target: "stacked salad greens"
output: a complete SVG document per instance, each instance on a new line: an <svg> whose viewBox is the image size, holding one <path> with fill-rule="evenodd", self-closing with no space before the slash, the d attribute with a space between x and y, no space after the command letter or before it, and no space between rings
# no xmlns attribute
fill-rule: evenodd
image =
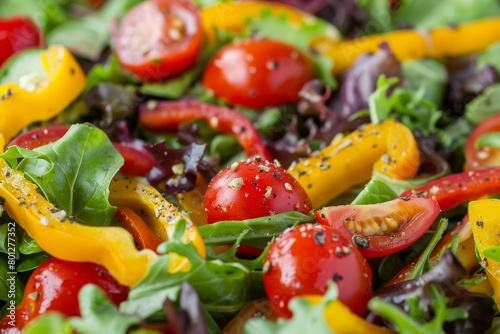
<svg viewBox="0 0 500 334"><path fill-rule="evenodd" d="M70 128L60 140L32 149L10 146L0 157L38 187L42 196L78 224L119 227L114 207L108 200L110 183L120 172L124 160L112 143L122 143L148 151L154 158L154 168L135 179L156 187L168 201L190 214L183 205L182 195L196 188L200 178L210 181L220 170L246 158L236 134L215 131L207 122L195 120L182 125L173 133L159 133L145 129L138 120L138 108L145 105L154 109L159 100L195 101L235 109L251 121L274 158L286 167L329 145L361 125L394 119L410 129L417 142L421 160L417 177L407 180L398 180L382 174L374 174L370 182L351 188L327 205L362 205L383 203L397 198L399 194L449 174L461 172L466 161L465 149L471 131L500 110L500 40L477 53L453 57L429 57L407 60L398 59L389 43L381 43L376 51L361 54L347 70L336 74L334 61L326 55L311 51L310 45L317 37L339 32L344 38L353 39L405 29L420 31L500 16L500 2L496 0L398 1L376 0L303 0L268 1L270 6L276 3L286 4L321 18L300 26L291 22L286 15L277 16L265 9L257 16L246 16L241 31L229 31L216 26L214 43L205 43L194 64L180 74L160 81L145 81L123 67L118 58L113 38L118 22L141 0L108 0L96 8L85 1L5 0L0 5L0 18L23 14L33 19L42 30L47 45L63 45L72 52L85 72L87 82L81 94L55 118L32 123L30 129L61 123ZM293 318L274 321L265 318L251 319L239 313L245 306L267 297L263 282L266 255L273 240L292 227L317 222L313 214L290 211L256 218L201 224L198 229L206 247L207 257L200 255L194 244L183 242L185 220L178 222L171 238L157 248L158 255L143 278L130 288L127 300L116 306L96 285L87 285L77 292L81 317L68 317L52 311L38 317L26 326L22 333L159 333L150 324L169 323L169 333L220 333L236 329L224 325L238 323L240 333L334 333L325 316L338 300L339 287L331 282L325 295L314 302L309 298L295 297L289 305ZM402 251L369 261L375 278L366 322L402 333L495 333L500 331L498 312L492 294L479 294L473 289L488 281L483 259L476 250L481 265L472 274L467 272L454 255L460 247L458 233L446 249L436 248L443 236L457 226L467 212L467 206L462 205L443 212L433 225L418 241ZM303 85L295 102L261 108L234 106L204 87L200 79L212 58L223 46L250 38L279 40L309 55L314 68L314 78ZM15 238L16 262L15 303L22 303L25 285L34 269L51 256L18 224ZM32 72L44 73L39 60L42 50L34 49L15 54L0 70L0 84L9 84ZM13 221L3 209L0 221L0 284L1 316L8 314L9 301L8 222ZM189 259L190 270L169 272L175 253ZM493 132L476 144L479 148L500 148L498 132ZM386 287L387 283L411 262L413 267L407 281ZM212 6L231 6L231 0L196 0L199 10ZM263 250L259 256L241 256L240 245L251 246ZM430 260L437 252L440 262Z"/></svg>

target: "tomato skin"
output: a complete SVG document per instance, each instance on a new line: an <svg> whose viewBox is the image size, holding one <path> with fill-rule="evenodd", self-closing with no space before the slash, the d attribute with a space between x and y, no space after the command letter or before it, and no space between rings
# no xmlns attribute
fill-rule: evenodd
<svg viewBox="0 0 500 334"><path fill-rule="evenodd" d="M292 228L276 238L271 245L263 265L263 279L265 290L277 315L287 317L292 314L287 307L289 300L295 296L313 294L324 294L328 287L328 282L333 279L338 286L339 294L339 299L355 313L361 316L365 315L367 311L367 304L372 295L372 274L369 264L356 247L343 237L333 228L329 226L307 224Z"/></svg>
<svg viewBox="0 0 500 334"><path fill-rule="evenodd" d="M314 69L312 63L306 55L297 49L281 42L265 39L253 39L231 44L221 49L212 59L205 70L203 78L203 85L208 89L231 104L254 108L259 108L291 102L296 102L299 98L298 94L303 85L308 81L314 78Z"/></svg>
<svg viewBox="0 0 500 334"><path fill-rule="evenodd" d="M64 261L56 258L49 258L34 270L27 283L25 289L23 299L17 310L22 317L18 326L23 326L30 321L38 316L50 311L56 311L68 316L80 316L80 311L78 303L78 291L86 284L91 283L101 287L111 301L117 305L127 299L129 288L121 285L114 279L104 267L91 263L81 263Z"/></svg>
<svg viewBox="0 0 500 334"><path fill-rule="evenodd" d="M477 169L500 166L500 149L487 147L477 148L475 146L477 140L484 135L494 132L500 132L500 114L496 114L481 122L470 134L466 143L465 154L466 162L464 166L464 171L469 171Z"/></svg>
<svg viewBox="0 0 500 334"><path fill-rule="evenodd" d="M289 211L298 211L306 214L312 209L310 201L306 193L297 181L280 166L260 159L254 158L235 164L220 171L211 181L206 192L204 201L205 211L208 223L213 223L225 220L242 220L266 216Z"/></svg>
<svg viewBox="0 0 500 334"><path fill-rule="evenodd" d="M41 32L37 26L29 18L21 16L17 16L3 19L5 18L0 18L0 66L11 56L19 51L33 47L41 46L43 42Z"/></svg>
<svg viewBox="0 0 500 334"><path fill-rule="evenodd" d="M8 147L15 145L24 148L32 150L33 149L56 141L65 135L69 128L68 126L48 126L50 127L39 128L31 130L20 135L14 138L7 146Z"/></svg>
<svg viewBox="0 0 500 334"><path fill-rule="evenodd" d="M375 258L390 255L408 247L415 242L426 232L436 219L440 212L439 204L433 198L411 198L407 197L373 205L343 205L326 207L321 210L316 211L316 216L320 224L334 227L345 239L351 239L356 235L362 237L361 240L367 242L368 245L357 245L361 253L367 258Z"/></svg>
<svg viewBox="0 0 500 334"><path fill-rule="evenodd" d="M123 19L114 39L118 58L123 66L142 79L150 81L160 81L180 74L194 64L201 50L203 42L203 33L201 27L201 18L197 8L190 0L150 0L139 4L132 8Z"/></svg>

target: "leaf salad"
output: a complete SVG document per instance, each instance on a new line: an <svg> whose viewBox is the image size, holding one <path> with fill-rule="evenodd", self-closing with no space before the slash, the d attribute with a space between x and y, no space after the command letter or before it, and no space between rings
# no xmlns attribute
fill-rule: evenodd
<svg viewBox="0 0 500 334"><path fill-rule="evenodd" d="M428 0L251 0L2 0L0 12L0 333L135 333L319 333L500 333L500 201L500 1Z"/></svg>

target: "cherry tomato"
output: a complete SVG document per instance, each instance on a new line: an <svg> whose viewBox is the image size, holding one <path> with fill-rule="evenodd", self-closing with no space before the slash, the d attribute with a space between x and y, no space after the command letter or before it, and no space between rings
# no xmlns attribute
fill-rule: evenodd
<svg viewBox="0 0 500 334"><path fill-rule="evenodd" d="M56 258L49 258L34 270L27 283L25 289L23 299L18 308L18 314L22 315L21 326L30 321L38 316L50 311L56 311L68 316L80 316L80 311L78 301L78 291L86 284L91 283L100 287L106 294L113 303L118 304L127 299L129 288L121 285L113 278L105 268L99 265L91 263L81 263L64 261Z"/></svg>
<svg viewBox="0 0 500 334"><path fill-rule="evenodd" d="M263 265L263 282L267 295L273 306L276 313L280 316L289 317L291 314L287 307L289 300L295 296L313 294L324 294L328 287L328 283L331 279L337 284L339 292L339 299L355 313L363 317L367 310L367 304L372 295L372 273L369 265L358 249L354 246L332 227L317 225L307 224L292 228L276 238L271 245Z"/></svg>
<svg viewBox="0 0 500 334"><path fill-rule="evenodd" d="M156 81L163 80L181 73L194 64L201 50L203 39L200 16L197 8L190 0L149 0L135 6L125 16L114 38L118 59L123 66L144 80Z"/></svg>
<svg viewBox="0 0 500 334"><path fill-rule="evenodd" d="M486 147L477 148L476 145L478 139L487 134L496 133L500 132L500 114L496 114L482 122L471 132L467 140L465 154L466 162L464 168L465 171L497 166L500 166L500 149L486 146Z"/></svg>
<svg viewBox="0 0 500 334"><path fill-rule="evenodd" d="M392 254L406 248L415 242L426 232L436 219L440 212L439 204L433 198L411 198L407 197L372 205L343 205L326 207L321 210L316 211L316 217L321 224L335 227L343 237L352 240L366 258L380 257Z"/></svg>
<svg viewBox="0 0 500 334"><path fill-rule="evenodd" d="M19 17L0 18L0 66L12 55L22 50L33 47L42 46L42 37L39 29L28 17L17 16Z"/></svg>
<svg viewBox="0 0 500 334"><path fill-rule="evenodd" d="M279 165L258 158L254 158L234 164L224 169L215 176L209 184L205 195L204 204L208 223L213 223L225 220L242 220L266 216L289 211L297 211L308 214L312 207L307 194L298 182Z"/></svg>
<svg viewBox="0 0 500 334"><path fill-rule="evenodd" d="M124 174L130 176L145 176L156 164L155 158L145 149L141 147L137 147L124 143L113 143L114 147L118 150L124 159L124 164L119 170ZM31 150L40 146L48 144L58 140L65 135L69 128L68 126L61 125L63 126L52 126L31 130L20 135L10 142L7 147L15 145Z"/></svg>
<svg viewBox="0 0 500 334"><path fill-rule="evenodd" d="M264 39L258 40L252 39L229 45L221 49L210 62L204 73L203 80L203 85L208 89L231 104L255 108L259 108L297 101L299 98L298 94L303 85L314 77L314 69L311 61L306 55L297 49L281 42Z"/></svg>

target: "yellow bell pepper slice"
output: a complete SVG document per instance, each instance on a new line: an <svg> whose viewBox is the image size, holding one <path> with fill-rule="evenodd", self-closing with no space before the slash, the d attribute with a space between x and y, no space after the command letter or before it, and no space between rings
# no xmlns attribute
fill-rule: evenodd
<svg viewBox="0 0 500 334"><path fill-rule="evenodd" d="M128 207L138 214L149 226L153 232L163 240L168 240L173 236L176 224L180 219L184 219L187 225L183 238L184 242L192 241L198 252L204 259L206 256L206 248L203 239L196 228L188 217L182 214L175 206L164 199L160 192L153 187L132 179L114 178L110 184L110 189L109 200L111 205ZM170 261L169 272L174 273L180 271L189 270L190 264L188 260L175 254L170 254L172 260Z"/></svg>
<svg viewBox="0 0 500 334"><path fill-rule="evenodd" d="M0 86L0 132L4 137L8 142L21 130L34 122L50 120L64 110L84 89L86 80L85 75L77 61L64 46L50 46L41 56L42 65L48 76L42 80L33 82L26 88L13 83L5 84Z"/></svg>
<svg viewBox="0 0 500 334"><path fill-rule="evenodd" d="M483 252L485 248L500 245L500 219L499 215L500 209L500 201L497 199L485 199L470 202L468 207L470 220L475 242L479 255L482 260L480 263L485 268L488 279L494 291L496 304L500 307L500 262L484 257Z"/></svg>
<svg viewBox="0 0 500 334"><path fill-rule="evenodd" d="M316 17L308 13L303 12L293 7L282 4L265 2L266 1L247 1L243 2L226 2L207 7L201 10L201 14L202 24L205 35L209 41L213 42L215 39L215 32L214 27L227 31L240 32L244 29L246 19L260 17L263 11L268 11L270 15L278 17L285 16L290 23L300 25L317 19ZM325 37L331 40L336 40L340 39L340 35L333 25L331 29Z"/></svg>
<svg viewBox="0 0 500 334"><path fill-rule="evenodd" d="M483 50L490 45L500 40L500 18L492 18L465 24L454 27L442 27L434 29L428 32L415 30L401 30L383 34L372 35L353 40L344 40L340 42L324 37L314 40L311 47L318 52L331 58L334 62L333 74L338 74L351 66L359 55L368 52L375 52L381 42L387 42L390 46L397 59L401 61L426 57L459 56L478 52Z"/></svg>
<svg viewBox="0 0 500 334"><path fill-rule="evenodd" d="M372 174L373 170L396 179L409 179L415 176L419 168L420 158L418 147L412 133L406 126L393 120L387 120L379 124L369 124L353 132L307 158L291 165L288 171L303 186L311 201L313 208L320 208L351 187L368 181Z"/></svg>
<svg viewBox="0 0 500 334"><path fill-rule="evenodd" d="M387 328L375 325L367 321L354 313L344 304L340 300L336 300L325 306L324 315L329 327L334 333L343 334L363 334L367 333L374 334L389 334L394 332ZM319 304L323 296L319 295L310 295L304 296L311 304L315 305Z"/></svg>

